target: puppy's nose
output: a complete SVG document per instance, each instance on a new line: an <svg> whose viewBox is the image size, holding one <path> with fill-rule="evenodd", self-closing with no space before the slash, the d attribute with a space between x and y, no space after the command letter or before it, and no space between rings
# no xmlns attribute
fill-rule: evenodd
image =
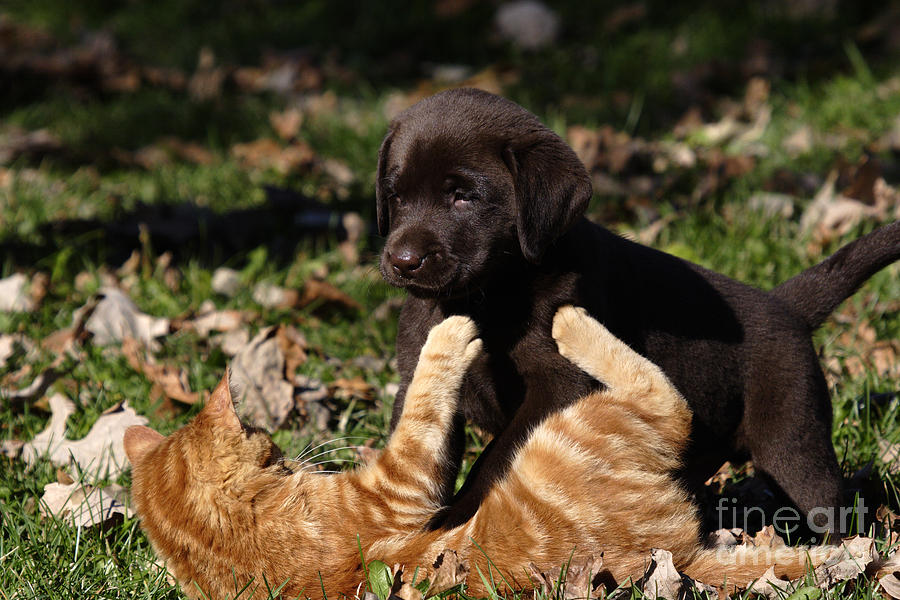
<svg viewBox="0 0 900 600"><path fill-rule="evenodd" d="M389 260L394 271L399 275L405 277L409 277L413 275L415 271L421 267L424 257L417 253L409 249L403 249L395 254L389 252Z"/></svg>

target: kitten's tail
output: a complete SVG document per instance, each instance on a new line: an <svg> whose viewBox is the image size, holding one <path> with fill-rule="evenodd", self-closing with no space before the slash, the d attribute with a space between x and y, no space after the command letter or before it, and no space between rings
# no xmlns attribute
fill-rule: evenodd
<svg viewBox="0 0 900 600"><path fill-rule="evenodd" d="M763 576L770 567L774 567L774 573L780 579L791 580L804 576L809 568L815 568L824 563L828 556L835 550L835 546L797 547L784 546L776 548L769 548L749 546L730 547L702 550L690 563L680 570L692 579L711 585L742 589Z"/></svg>

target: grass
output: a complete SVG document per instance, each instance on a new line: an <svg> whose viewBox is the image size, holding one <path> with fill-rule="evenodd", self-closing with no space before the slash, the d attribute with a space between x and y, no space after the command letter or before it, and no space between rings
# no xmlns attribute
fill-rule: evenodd
<svg viewBox="0 0 900 600"><path fill-rule="evenodd" d="M135 238L113 240L108 230L144 207L190 207L220 216L265 204L264 184L296 189L336 210L355 210L372 223L375 157L388 120L384 111L394 93L413 89L433 64L462 63L473 73L492 64L519 74L506 91L564 134L568 125L609 125L652 140L672 140L671 130L697 91L705 119L717 120L721 98L741 99L745 83L736 66L749 43L763 35L786 66L772 81L772 120L759 141L766 149L752 169L698 202L690 197L702 167L685 173L687 184L656 203L660 213L675 215L653 243L742 281L768 289L874 226L864 222L819 252L810 252L797 220L810 195L798 197L793 219L769 218L748 208L746 200L784 171L821 181L834 166L871 153L882 162L889 183L897 185L897 154L873 153L870 144L891 128L900 110L900 94L884 84L900 74L893 56L853 39L853 28L873 17L863 9L844 7L836 18L795 21L749 3L728 12L706 2L689 11L671 3L647 2L647 16L609 31L599 25L616 7L558 2L565 35L555 47L531 54L491 40L488 2L450 18L437 18L429 3L406 10L395 4L357 2L350 22L341 3L211 3L166 1L162 4L40 1L5 3L13 21L38 25L56 34L62 45L77 42L84 28L111 30L131 60L193 71L200 47L213 47L220 64L258 64L264 47L276 50L302 45L315 65L337 62L349 75L326 74L323 89L338 99L334 108L307 114L298 135L322 159L338 159L348 166L355 180L342 189L318 169L289 172L243 166L230 151L235 143L276 137L268 113L285 109L292 101L273 94L250 94L227 88L213 101L196 102L182 91L145 86L134 93L101 93L75 81L31 80L0 101L0 131L48 129L62 141L64 152L37 158L21 157L0 169L0 274L46 272L50 292L34 314L0 313L0 333L18 332L36 341L71 324L73 312L97 291L103 271L116 270L133 247L142 250L151 267L140 272L129 294L150 315L173 317L190 313L211 297L218 307L254 311L253 330L277 323L294 324L306 335L311 351L301 373L327 382L359 376L380 391L373 400L331 400L329 429L322 432L296 416L273 436L289 453L332 437L355 436L381 444L390 414L390 397L380 392L398 377L393 367L396 313L381 321L368 316L399 292L384 284L375 268L379 239L363 239L361 267L344 264L333 231L296 240L284 222L265 223L267 242L234 248L208 238L176 250L177 284L169 286L164 268L153 266L164 250ZM29 471L20 459L0 458L0 598L179 598L182 594L168 583L134 518L101 530L76 530L36 510L43 486L56 480L56 469L44 461ZM830 319L814 338L824 360L836 359L842 370L832 387L835 447L847 475L873 464L867 485L888 494L897 510L897 474L880 460L879 443L900 443L899 401L873 401L899 389L898 381L871 368L850 372L855 357L868 352L852 335L859 323L870 324L880 341L900 340L900 276L896 265L876 275L842 309L850 319ZM66 374L55 386L78 403L66 435L81 438L104 410L125 399L164 434L177 429L196 413L196 407L169 410L152 396L150 383L121 357L87 345L84 360L63 364ZM295 287L317 271L363 305L359 314L274 310L258 306L249 290L260 281ZM167 335L158 356L185 366L191 390L212 389L229 358L193 333ZM146 169L121 162L113 151L135 152L165 136L198 143L211 152L215 162L203 166L178 159ZM45 427L49 416L43 402L11 403L0 396L0 440L28 440ZM597 197L591 212L618 216L607 225L624 233L643 224L616 199ZM243 288L234 298L219 297L211 290L212 269L223 264L240 270ZM672 81L712 62L729 66L684 96ZM781 144L803 123L820 135L806 153L791 156ZM40 351L37 357L16 354L0 372L0 380L30 363L38 373L54 358ZM874 583L829 589L827 597L872 598ZM481 439L473 432L464 472L480 448ZM355 360L362 355L384 360L384 369ZM698 153L708 148L702 138L687 139ZM59 223L89 220L90 226L61 228Z"/></svg>

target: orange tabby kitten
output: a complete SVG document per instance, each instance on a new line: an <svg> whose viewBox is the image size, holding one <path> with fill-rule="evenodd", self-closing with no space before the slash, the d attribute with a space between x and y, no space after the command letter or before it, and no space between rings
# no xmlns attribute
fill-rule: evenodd
<svg viewBox="0 0 900 600"><path fill-rule="evenodd" d="M497 483L471 521L453 530L425 531L424 526L441 506L447 442L462 377L481 347L474 324L466 317L451 317L432 330L422 351L400 422L381 455L369 465L333 476L290 471L266 434L243 427L235 413L225 376L202 411L191 423L167 438L146 427L130 427L124 441L133 469L132 499L151 543L190 597L227 598L252 580L264 591L264 580L274 588L285 582L284 597L354 595L364 576L357 539L366 559L403 564L427 578L433 559L446 548L455 550L470 564L469 595L486 595L478 570L501 585L504 580L517 589L530 589L529 562L546 569L562 565L572 556L603 553L603 565L618 582L642 576L651 547L670 549L677 569L708 583L748 584L777 560L776 573L795 577L804 573L808 554L802 549L781 550L777 557L747 548L728 551L704 549L698 541L699 524L693 506L672 476L689 433L690 415L683 399L657 367L628 348L582 310L564 306L554 318L553 333L562 354L608 387L545 419L519 451L506 478Z"/></svg>

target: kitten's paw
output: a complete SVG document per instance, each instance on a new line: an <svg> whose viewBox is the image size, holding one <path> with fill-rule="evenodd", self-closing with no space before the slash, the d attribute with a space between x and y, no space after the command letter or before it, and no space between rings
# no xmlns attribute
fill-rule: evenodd
<svg viewBox="0 0 900 600"><path fill-rule="evenodd" d="M446 355L453 357L462 358L469 362L480 352L481 343L478 337L478 330L473 320L468 317L456 315L449 317L434 327L430 331L423 350L425 354L440 355Z"/></svg>
<svg viewBox="0 0 900 600"><path fill-rule="evenodd" d="M577 364L583 359L588 357L595 353L602 351L602 342L611 335L600 323L590 316L584 308L568 305L558 309L553 321L552 334L561 355Z"/></svg>

